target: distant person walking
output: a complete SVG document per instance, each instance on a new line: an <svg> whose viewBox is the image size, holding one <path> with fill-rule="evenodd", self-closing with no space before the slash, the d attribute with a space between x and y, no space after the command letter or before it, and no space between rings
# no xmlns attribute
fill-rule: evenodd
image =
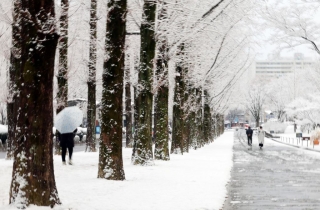
<svg viewBox="0 0 320 210"><path fill-rule="evenodd" d="M252 139L253 131L250 126L249 126L247 130L246 129L246 133L248 140L248 145L251 146L252 146Z"/></svg>
<svg viewBox="0 0 320 210"><path fill-rule="evenodd" d="M62 162L65 166L66 164L66 160L65 158L67 149L68 149L69 157L69 164L72 165L72 158L74 143L74 138L77 131L77 128L73 133L69 133L59 134L59 137L60 145L62 149Z"/></svg>
<svg viewBox="0 0 320 210"><path fill-rule="evenodd" d="M264 143L265 131L264 131L262 126L261 125L258 131L258 140L260 149L262 149Z"/></svg>

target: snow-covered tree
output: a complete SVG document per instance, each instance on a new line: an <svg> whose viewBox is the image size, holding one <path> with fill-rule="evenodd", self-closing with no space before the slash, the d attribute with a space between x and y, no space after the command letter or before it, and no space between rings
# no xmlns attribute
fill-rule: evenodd
<svg viewBox="0 0 320 210"><path fill-rule="evenodd" d="M288 117L289 117L295 120L298 124L303 125L310 124L314 129L317 124L320 124L320 109L319 105L320 99L319 95L315 94L311 94L307 97L303 97L305 98L300 97L296 99L286 106L286 110Z"/></svg>
<svg viewBox="0 0 320 210"><path fill-rule="evenodd" d="M103 178L111 180L124 180L125 176L123 168L122 149L122 109L123 102L122 98L123 92L124 61L125 57L124 54L126 27L126 16L127 0L109 0L108 5L109 11L107 15L106 52L108 56L104 64L103 81L102 108L101 106L101 134L99 144L99 155L98 178Z"/></svg>
<svg viewBox="0 0 320 210"><path fill-rule="evenodd" d="M152 82L153 74L155 65L154 64L156 44L155 35L155 30L156 10L157 4L155 0L149 0L144 2L143 7L142 20L140 28L141 43L140 52L140 61L138 77L138 84L136 88L135 103L135 129L133 150L132 157L132 163L136 165L146 165L153 164L152 141L152 109L153 105Z"/></svg>
<svg viewBox="0 0 320 210"><path fill-rule="evenodd" d="M57 113L58 113L67 106L68 94L68 77L67 79L68 71L68 47L69 49L68 40L68 32L69 12L68 14L69 8L69 0L61 0L61 12L59 20L60 30L59 51L59 60L57 80L58 84L57 101Z"/></svg>
<svg viewBox="0 0 320 210"><path fill-rule="evenodd" d="M87 99L88 97L87 114L87 132L86 147L89 151L96 152L96 138L95 134L96 118L96 73L97 55L97 51L96 47L97 43L97 0L91 0L90 17L90 38L88 68L89 69L88 76L88 94Z"/></svg>
<svg viewBox="0 0 320 210"><path fill-rule="evenodd" d="M154 138L155 146L154 155L155 159L166 160L170 160L169 153L169 121L168 117L169 89L168 66L168 38L165 33L166 31L165 26L169 23L165 22L168 20L167 15L167 1L158 1L158 19L157 36L156 71L155 80L156 86L154 91L155 96L154 115Z"/></svg>
<svg viewBox="0 0 320 210"><path fill-rule="evenodd" d="M52 138L53 116L53 88L54 66L56 48L58 40L58 35L56 31L55 20L54 0L48 0L44 3L37 0L31 0L27 1L15 0L13 9L13 28L12 39L10 76L12 100L10 102L13 106L12 117L17 120L12 124L9 120L9 128L13 130L15 134L14 141L14 160L9 202L19 208L25 208L30 205L47 206L54 206L60 203L54 177L53 160L53 142Z"/></svg>
<svg viewBox="0 0 320 210"><path fill-rule="evenodd" d="M320 4L319 5L320 1L297 0L293 0L288 2L274 1L269 0L264 3L260 14L266 21L267 26L270 28L276 29L276 32L272 35L271 42L276 43L280 46L280 49L289 48L293 48L302 45L306 45L317 54L320 55L319 36L319 23L317 22Z"/></svg>
<svg viewBox="0 0 320 210"><path fill-rule="evenodd" d="M189 147L187 139L185 130L186 126L186 116L184 108L185 101L186 83L187 74L188 68L183 61L183 57L185 56L185 48L184 44L181 44L177 56L180 60L176 63L175 86L174 93L173 116L172 139L171 149L171 153L179 154L183 154L184 152L188 152Z"/></svg>
<svg viewBox="0 0 320 210"><path fill-rule="evenodd" d="M255 119L256 127L260 126L259 125L263 110L264 103L266 98L264 88L260 85L262 84L255 84L257 85L253 85L251 89L247 92L246 97L245 95L246 99L245 105L248 110L249 110L253 118Z"/></svg>
<svg viewBox="0 0 320 210"><path fill-rule="evenodd" d="M266 90L266 102L269 106L270 108L276 116L279 121L283 121L285 117L285 106L293 100L293 92L291 91L293 88L293 81L290 81L292 77L280 77L282 78L275 79L266 85L265 92Z"/></svg>

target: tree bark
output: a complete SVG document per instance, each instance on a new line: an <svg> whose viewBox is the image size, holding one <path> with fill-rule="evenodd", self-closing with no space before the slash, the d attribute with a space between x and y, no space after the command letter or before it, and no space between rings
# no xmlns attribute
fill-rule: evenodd
<svg viewBox="0 0 320 210"><path fill-rule="evenodd" d="M165 35L161 35L158 37L157 48L158 49L156 67L157 89L157 93L155 97L155 104L154 108L155 116L154 123L155 129L154 134L155 148L154 155L155 159L160 160L170 160L169 151L169 136L168 113L169 90L168 86L169 82L168 77L168 44L167 39ZM159 24L164 24L167 15L165 2L161 2L160 7L158 14Z"/></svg>
<svg viewBox="0 0 320 210"><path fill-rule="evenodd" d="M183 154L185 152L189 152L190 143L190 134L188 130L189 116L189 112L187 103L189 98L189 95L187 87L191 85L187 83L188 67L183 61L185 54L185 47L183 42L179 48L178 55L182 61L178 62L176 67L176 71L174 95L173 116L172 142L171 147L171 153L179 153Z"/></svg>
<svg viewBox="0 0 320 210"><path fill-rule="evenodd" d="M126 147L130 147L131 148L133 143L132 128L132 114L131 97L131 86L130 77L127 77L125 88L125 92L126 100L125 102L126 106ZM131 73L127 71L127 74Z"/></svg>
<svg viewBox="0 0 320 210"><path fill-rule="evenodd" d="M69 0L61 0L61 14L59 22L60 24L60 31L59 52L59 67L57 79L58 83L57 104L57 108L56 112L58 113L67 106L68 94L68 81L67 77L68 69L68 18Z"/></svg>
<svg viewBox="0 0 320 210"><path fill-rule="evenodd" d="M220 115L220 134L221 136L224 132L225 127L224 126L224 115L220 114L219 117Z"/></svg>
<svg viewBox="0 0 320 210"><path fill-rule="evenodd" d="M197 134L195 127L196 129L196 122L195 124L196 118L196 113L194 111L190 111L192 112L189 115L189 119L188 121L189 125L188 127L190 128L189 135L190 143L190 147L194 149L195 151L198 147L197 137L196 132Z"/></svg>
<svg viewBox="0 0 320 210"><path fill-rule="evenodd" d="M169 137L168 126L168 91L169 91L167 86L162 86L159 90L156 97L155 116L156 114L155 120L156 118L155 129L155 159L160 160L170 160L169 151L169 146L168 141Z"/></svg>
<svg viewBox="0 0 320 210"><path fill-rule="evenodd" d="M124 52L125 42L126 24L127 0L109 0L108 5L109 10L107 18L106 49L106 53L110 57L104 62L103 83L102 103L101 114L102 121L101 126L101 133L99 145L99 155L98 178L103 178L111 180L124 180L125 176L123 168L122 149L122 103L124 67Z"/></svg>
<svg viewBox="0 0 320 210"><path fill-rule="evenodd" d="M256 118L256 127L260 127L259 126L260 117L258 115Z"/></svg>
<svg viewBox="0 0 320 210"><path fill-rule="evenodd" d="M205 103L204 106L204 123L203 121L204 127L204 140L206 144L210 143L212 139L211 138L211 134L210 136L211 130L211 114L209 105Z"/></svg>
<svg viewBox="0 0 320 210"><path fill-rule="evenodd" d="M57 78L58 86L58 90L56 100L57 98L57 108L56 112L57 114L66 107L67 107L68 93L68 81L67 77L68 67L68 18L69 0L61 0L61 14L59 22L60 26L60 30L59 53L59 57L58 74ZM54 146L55 144L55 154L57 155L61 155L61 151L60 144L58 139L57 137Z"/></svg>
<svg viewBox="0 0 320 210"><path fill-rule="evenodd" d="M21 37L21 29L20 27L21 15L19 11L21 7L21 1L16 0L12 3L14 3L13 19L12 29L12 45L10 59L11 64L9 68L9 84L8 82L9 90L9 95L7 105L8 128L7 149L6 159L10 160L13 156L13 153L16 141L15 137L16 133L16 121L17 109L18 107L16 102L18 94L18 90L16 85L16 79L20 73L21 68L21 64L20 60L21 56L22 41L20 37Z"/></svg>
<svg viewBox="0 0 320 210"><path fill-rule="evenodd" d="M132 160L133 165L153 165L152 142L152 134L151 130L152 122L152 104L153 100L152 87L153 71L154 67L155 49L156 45L154 27L155 29L156 5L156 1L154 0L144 1L143 10L142 21L140 29L141 38L140 59L140 63L138 81L138 87L136 88L135 109L135 130Z"/></svg>
<svg viewBox="0 0 320 210"><path fill-rule="evenodd" d="M212 139L211 134L211 112L208 99L208 93L205 89L204 94L204 99L203 122L203 131L204 141L207 145L208 144L210 143Z"/></svg>
<svg viewBox="0 0 320 210"><path fill-rule="evenodd" d="M53 82L55 53L58 40L58 36L55 31L55 21L54 0L43 1L37 0L22 1L16 1L21 4L14 4L14 9L15 13L19 13L15 23L20 27L21 35L20 57L15 58L10 62L20 62L19 65L12 64L13 68L19 67L19 69L13 69L12 72L16 72L15 87L19 94L14 102L18 108L14 116L17 120L15 125L16 129L16 133L12 179L10 191L10 203L19 208L25 208L29 205L46 206L53 206L60 203L55 183L53 164L53 136L52 132L53 122Z"/></svg>
<svg viewBox="0 0 320 210"><path fill-rule="evenodd" d="M218 123L217 120L218 122L217 116L219 116L215 113L213 114L212 123L212 135L214 139L217 137L218 133L217 129L218 131L218 125L217 127Z"/></svg>
<svg viewBox="0 0 320 210"><path fill-rule="evenodd" d="M202 112L202 107L201 102L202 104L202 97L201 99L202 92L200 88L196 89L196 104L195 106L197 107L196 116L196 121L197 133L196 137L197 141L197 144L199 148L204 146L204 140L203 129Z"/></svg>
<svg viewBox="0 0 320 210"><path fill-rule="evenodd" d="M95 134L96 134L95 130L96 122L96 62L97 58L96 54L97 34L97 16L96 18L97 10L97 0L91 0L90 19L90 35L89 64L89 68L88 83L87 81L88 87L88 92L87 115L87 130L86 147L86 151L92 152L96 152L96 138Z"/></svg>
<svg viewBox="0 0 320 210"><path fill-rule="evenodd" d="M174 94L173 115L173 121L172 136L171 153L175 153L176 154L180 153L183 154L184 150L183 131L185 126L184 123L184 109L183 111L184 103L184 91L183 72L183 68L181 63L180 61L177 65L176 70L175 85ZM183 47L179 50L183 51Z"/></svg>

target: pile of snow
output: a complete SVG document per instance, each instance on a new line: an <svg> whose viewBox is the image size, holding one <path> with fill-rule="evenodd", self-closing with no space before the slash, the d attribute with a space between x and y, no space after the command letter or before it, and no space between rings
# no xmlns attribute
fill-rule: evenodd
<svg viewBox="0 0 320 210"><path fill-rule="evenodd" d="M131 158L132 149L124 148L123 152L124 166L126 181L111 181L103 179L97 179L98 163L98 153L90 153L80 152L74 153L73 161L75 165L62 165L60 156L54 156L55 178L59 195L62 205L54 208L56 210L63 210L67 209L78 210L87 210L89 209L100 210L110 209L115 210L158 210L171 209L175 210L214 209L221 209L227 192L226 185L230 178L230 174L232 163L233 132L227 132L213 143L197 150L191 150L190 153L182 155L171 155L171 161L155 161L155 165L145 167L132 165L130 160ZM4 210L15 209L8 205L12 166L12 161L4 160L0 160L0 209ZM27 209L32 210L48 210L51 208L45 207L36 207L32 206Z"/></svg>

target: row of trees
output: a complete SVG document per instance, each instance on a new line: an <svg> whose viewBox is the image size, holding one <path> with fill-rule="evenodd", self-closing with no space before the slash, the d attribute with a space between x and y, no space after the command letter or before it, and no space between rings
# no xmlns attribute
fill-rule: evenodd
<svg viewBox="0 0 320 210"><path fill-rule="evenodd" d="M169 153L186 153L191 148L197 149L212 141L223 132L224 124L223 112L225 111L234 86L250 64L251 56L246 47L250 41L247 36L249 32L242 30L242 24L251 11L254 1L222 0L215 4L208 1L183 0L179 1L144 1L142 5L124 0L110 0L107 5L105 43L105 58L102 71L101 136L99 142L98 178L113 180L125 180L122 156L122 119L123 91L125 86L127 102L133 99L134 103L126 103L127 116L134 116L132 120L126 120L130 127L134 127L134 133L127 132L128 145L133 146L132 163L136 165L153 165L153 159L170 160ZM56 53L58 48L58 61L56 108L57 113L67 106L68 94L68 66L70 37L68 20L70 8L69 0L61 0L60 5L60 18L55 17L55 0L15 0L13 4L12 35L9 76L9 94L7 105L10 149L14 152L13 176L10 191L10 202L22 209L31 204L42 206L53 206L60 203L54 179L52 130L53 124L53 83ZM87 74L88 96L87 116L88 120L88 136L87 144L92 152L96 150L94 134L96 96L97 38L97 0L91 0L90 12L89 49ZM127 25L128 13L138 29L138 34L128 32ZM171 151L169 151L169 125L170 107L172 107L173 128L172 133ZM130 36L140 36L140 46L130 49ZM138 8L141 12L142 18L137 17L127 5ZM154 135L155 149L153 154L152 148L153 112L154 114Z"/></svg>

